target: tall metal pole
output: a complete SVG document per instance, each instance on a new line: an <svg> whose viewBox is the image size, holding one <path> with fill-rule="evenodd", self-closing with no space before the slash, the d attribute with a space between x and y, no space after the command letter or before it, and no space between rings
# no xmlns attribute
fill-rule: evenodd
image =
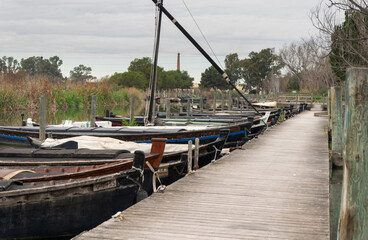
<svg viewBox="0 0 368 240"><path fill-rule="evenodd" d="M157 0L159 1L155 1L157 7L159 7L159 15L158 19L156 35L155 46L155 53L153 67L153 72L151 84L151 89L149 106L148 115L148 122L151 123L153 122L153 110L155 98L155 94L157 77L157 71L158 55L159 51L160 33L161 29L162 13L162 8L163 0Z"/></svg>
<svg viewBox="0 0 368 240"><path fill-rule="evenodd" d="M181 25L162 5L162 3L157 3L160 1L158 0L152 0L173 23L187 38L202 54L212 65L222 76L231 87L237 91L237 92L248 104L250 106L258 113L256 114L262 115L247 99L236 87L230 80L228 76L218 65L207 53L193 38Z"/></svg>

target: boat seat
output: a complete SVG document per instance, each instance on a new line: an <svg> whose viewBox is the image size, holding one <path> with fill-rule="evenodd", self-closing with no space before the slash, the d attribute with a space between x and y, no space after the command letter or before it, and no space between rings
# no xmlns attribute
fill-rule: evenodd
<svg viewBox="0 0 368 240"><path fill-rule="evenodd" d="M17 185L22 185L22 182L18 181L10 180L0 180L0 192L3 191L11 190L12 186Z"/></svg>
<svg viewBox="0 0 368 240"><path fill-rule="evenodd" d="M30 170L24 169L0 169L0 180L9 180L18 175L19 174L26 172L31 173L35 173L35 172Z"/></svg>

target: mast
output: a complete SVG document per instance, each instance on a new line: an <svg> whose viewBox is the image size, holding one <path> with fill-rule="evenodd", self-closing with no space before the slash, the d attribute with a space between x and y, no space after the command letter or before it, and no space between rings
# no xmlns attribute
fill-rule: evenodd
<svg viewBox="0 0 368 240"><path fill-rule="evenodd" d="M218 65L207 53L194 39L182 26L162 5L162 4L157 3L161 0L152 0L160 9L172 22L187 38L201 53L212 65L222 76L231 87L236 90L239 95L258 113L256 114L262 115L248 100L236 87L230 80L228 76Z"/></svg>
<svg viewBox="0 0 368 240"><path fill-rule="evenodd" d="M147 116L148 123L152 123L153 121L153 112L155 97L156 88L157 74L158 55L159 51L160 35L161 29L162 13L162 9L161 7L163 3L163 0L157 0L159 1L155 1L156 5L159 9L159 13L158 22L156 27L156 33L154 56L153 71L151 85L151 89L149 103L148 118Z"/></svg>

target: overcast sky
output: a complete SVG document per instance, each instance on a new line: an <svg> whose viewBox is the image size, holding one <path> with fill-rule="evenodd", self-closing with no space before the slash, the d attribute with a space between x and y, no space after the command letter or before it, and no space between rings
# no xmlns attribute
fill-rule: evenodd
<svg viewBox="0 0 368 240"><path fill-rule="evenodd" d="M69 71L80 63L93 68L92 75L99 77L125 71L134 58L152 57L155 27L155 7L151 0L24 0L0 0L0 56L12 56L19 60L32 56L42 56L47 58L56 55L63 60L62 71L65 76L69 76ZM184 0L208 41L222 64L225 56L230 53L238 53L240 58L245 58L252 51L259 51L265 48L275 48L276 51L286 44L317 34L309 18L310 10L318 4L321 0ZM159 61L159 65L166 70L176 70L176 63L177 53L181 52L181 69L186 71L199 82L201 73L210 65L173 24L164 15L163 19ZM182 0L165 0L164 4L166 8L207 51L209 50Z"/></svg>

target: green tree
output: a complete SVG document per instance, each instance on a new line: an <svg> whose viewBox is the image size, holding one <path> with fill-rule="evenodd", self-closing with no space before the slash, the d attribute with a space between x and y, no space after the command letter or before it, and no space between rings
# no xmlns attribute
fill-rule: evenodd
<svg viewBox="0 0 368 240"><path fill-rule="evenodd" d="M225 90L223 89L228 89L228 84L215 68L212 66L208 68L207 68L204 73L201 74L200 87L201 88L215 88Z"/></svg>
<svg viewBox="0 0 368 240"><path fill-rule="evenodd" d="M232 53L227 55L224 62L225 62L226 71L225 69L225 71L229 77L231 81L235 86L241 77L241 61L239 58L237 53ZM228 87L231 88L231 86Z"/></svg>
<svg viewBox="0 0 368 240"><path fill-rule="evenodd" d="M18 71L19 67L19 62L15 59L13 57L9 57L3 56L4 57L0 58L0 74L14 74Z"/></svg>
<svg viewBox="0 0 368 240"><path fill-rule="evenodd" d="M294 76L290 78L287 83L287 89L293 91L291 90L300 91L300 87L298 81L298 79Z"/></svg>
<svg viewBox="0 0 368 240"><path fill-rule="evenodd" d="M361 12L355 11L345 11L345 21L340 25L336 26L332 35L331 36L331 52L329 56L330 63L333 71L337 77L339 81L345 81L345 75L347 67L356 66L368 66L368 49L367 45L368 29L367 25L368 21L368 15Z"/></svg>
<svg viewBox="0 0 368 240"><path fill-rule="evenodd" d="M41 56L35 57L37 56L33 56L26 59L21 59L20 65L23 70L24 71L28 74L33 76L34 75L45 75L53 79L54 80L58 80L63 78L60 67L62 65L63 61L57 56L50 57L49 59L45 59Z"/></svg>
<svg viewBox="0 0 368 240"><path fill-rule="evenodd" d="M96 78L91 75L92 69L93 68L85 66L81 64L79 66L75 67L74 68L71 72L70 70L70 78L74 81L78 81L80 82L85 81L89 79L93 79Z"/></svg>
<svg viewBox="0 0 368 240"><path fill-rule="evenodd" d="M123 87L135 87L139 89L142 89L147 88L147 83L145 75L141 72L126 72L122 73L116 73L112 76L110 77L109 82L118 86Z"/></svg>
<svg viewBox="0 0 368 240"><path fill-rule="evenodd" d="M244 82L244 86L250 89L255 88L259 92L262 88L263 84L267 77L268 77L272 74L278 74L282 66L279 62L277 55L274 54L271 48L261 50L260 52L251 52L248 56L249 58L241 61L240 64L242 69L241 74Z"/></svg>

